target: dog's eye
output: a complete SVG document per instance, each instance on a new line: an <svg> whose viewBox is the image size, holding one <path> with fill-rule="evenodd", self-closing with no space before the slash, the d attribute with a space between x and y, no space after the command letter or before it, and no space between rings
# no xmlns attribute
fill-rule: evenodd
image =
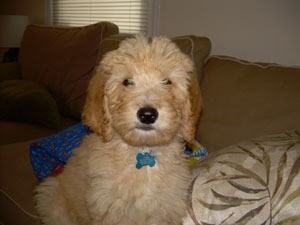
<svg viewBox="0 0 300 225"><path fill-rule="evenodd" d="M173 83L168 79L166 79L162 81L162 84L165 85L171 85Z"/></svg>
<svg viewBox="0 0 300 225"><path fill-rule="evenodd" d="M125 79L122 84L127 87L129 86L133 86L135 83L133 79L129 78L130 79Z"/></svg>

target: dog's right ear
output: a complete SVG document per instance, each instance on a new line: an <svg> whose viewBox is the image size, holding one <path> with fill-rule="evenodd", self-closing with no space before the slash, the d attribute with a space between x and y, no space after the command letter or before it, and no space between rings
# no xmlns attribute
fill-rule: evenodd
<svg viewBox="0 0 300 225"><path fill-rule="evenodd" d="M108 142L111 140L113 133L112 135L111 117L108 106L108 98L106 94L106 82L109 76L100 66L96 70L89 84L87 97L86 100L82 115L82 120L84 124L88 126L90 129L101 137L103 142Z"/></svg>

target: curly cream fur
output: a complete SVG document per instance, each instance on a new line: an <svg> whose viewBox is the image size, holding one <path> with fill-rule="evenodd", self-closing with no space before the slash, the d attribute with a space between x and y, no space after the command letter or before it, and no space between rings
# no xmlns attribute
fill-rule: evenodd
<svg viewBox="0 0 300 225"><path fill-rule="evenodd" d="M178 49L176 45L166 38L160 37L155 38L151 41L141 36L123 41L118 49L108 53L101 62L92 79L89 86L87 99L83 114L83 120L94 132L87 136L81 146L74 151L74 155L67 164L62 174L47 179L37 187L36 192L37 209L44 223L48 225L146 225L150 224L165 225L171 225L181 224L187 208L187 190L190 183L190 174L183 153L183 140L191 142L194 136L195 127L201 107L201 101L198 84L192 61ZM137 117L137 112L140 108L150 106L158 110L158 118L151 126L150 130L141 129L142 124ZM144 151L152 153L156 159L156 165L152 168L147 166L140 169L135 168L137 154ZM123 86L124 79L132 79L135 83L130 86ZM165 83L166 78L172 83Z"/></svg>

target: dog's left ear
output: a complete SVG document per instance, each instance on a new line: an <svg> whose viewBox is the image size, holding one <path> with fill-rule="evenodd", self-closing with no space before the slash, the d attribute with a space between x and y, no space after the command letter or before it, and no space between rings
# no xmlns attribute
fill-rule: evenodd
<svg viewBox="0 0 300 225"><path fill-rule="evenodd" d="M111 116L109 112L108 103L108 98L106 94L106 82L109 76L100 66L96 71L93 76L89 84L87 97L85 105L83 111L82 115L82 119L83 123L90 127L92 131L99 135L102 139L103 142L109 142L111 139L113 134L111 123Z"/></svg>
<svg viewBox="0 0 300 225"><path fill-rule="evenodd" d="M197 123L199 119L200 113L202 109L202 99L200 91L199 83L196 72L193 72L191 81L190 82L189 93L189 97L185 103L184 102L184 106L182 110L182 117L181 135L185 141L189 143L193 143L195 134L197 127Z"/></svg>

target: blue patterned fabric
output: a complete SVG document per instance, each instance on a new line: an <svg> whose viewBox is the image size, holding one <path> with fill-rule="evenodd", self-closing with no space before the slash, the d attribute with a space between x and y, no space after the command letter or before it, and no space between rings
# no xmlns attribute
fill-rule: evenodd
<svg viewBox="0 0 300 225"><path fill-rule="evenodd" d="M30 157L33 169L35 174L40 181L42 181L49 176L53 175L54 176L60 173L67 161L73 154L73 149L77 147L82 143L83 139L86 135L90 133L89 129L81 123L73 126L63 131L51 136L42 139L32 143L29 148L30 152Z"/></svg>
<svg viewBox="0 0 300 225"><path fill-rule="evenodd" d="M195 140L193 141L195 142L189 145L186 145L185 148L184 152L188 161L188 165L191 169L195 163L196 164L204 158L208 156L208 151L199 143Z"/></svg>

